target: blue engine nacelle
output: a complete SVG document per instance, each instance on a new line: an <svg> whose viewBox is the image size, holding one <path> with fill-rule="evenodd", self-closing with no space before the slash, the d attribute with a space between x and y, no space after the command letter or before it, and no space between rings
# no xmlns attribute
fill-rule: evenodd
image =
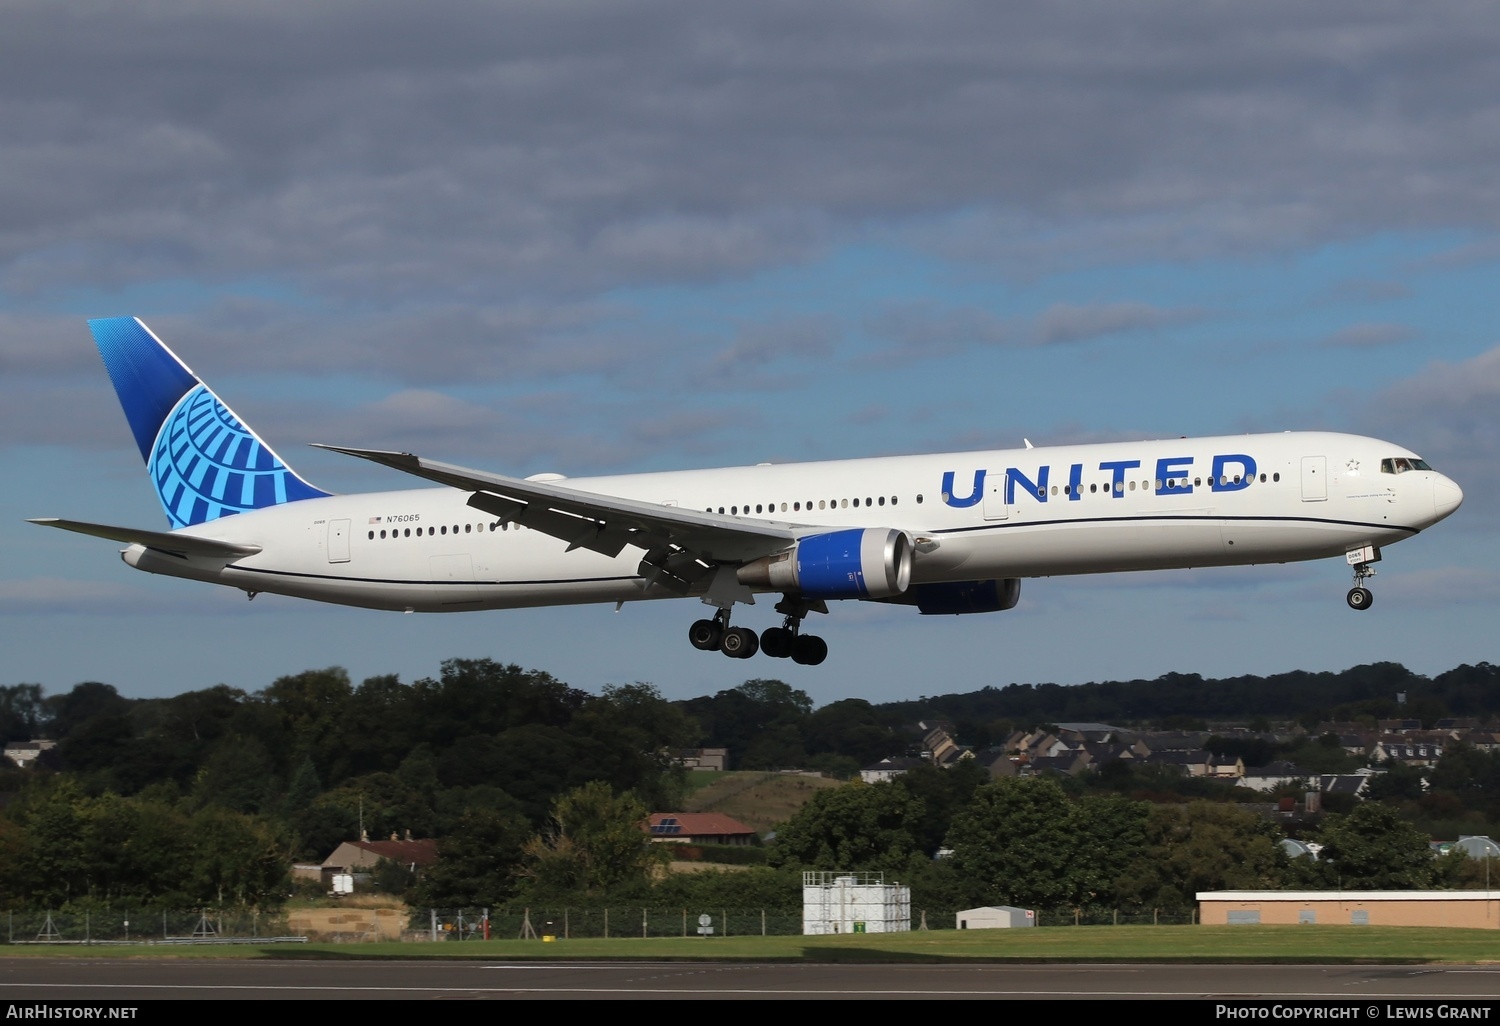
<svg viewBox="0 0 1500 1026"><path fill-rule="evenodd" d="M851 529L800 538L792 549L748 563L738 570L738 579L746 585L800 594L808 598L831 599L893 598L906 592L910 583L914 550L910 537L904 532L891 529Z"/></svg>
<svg viewBox="0 0 1500 1026"><path fill-rule="evenodd" d="M954 615L1001 611L1011 609L1019 602L1020 579L987 580L922 584L914 586L903 595L885 600L897 604L915 605L922 615Z"/></svg>

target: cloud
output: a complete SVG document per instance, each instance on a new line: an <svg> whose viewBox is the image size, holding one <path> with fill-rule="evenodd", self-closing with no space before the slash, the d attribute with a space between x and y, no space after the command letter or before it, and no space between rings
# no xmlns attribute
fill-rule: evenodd
<svg viewBox="0 0 1500 1026"><path fill-rule="evenodd" d="M1110 335L1155 330L1189 322L1202 316L1195 311L1166 309L1138 302L1079 304L1055 304L1036 318L1034 329L1035 344L1046 346L1071 344Z"/></svg>
<svg viewBox="0 0 1500 1026"><path fill-rule="evenodd" d="M1342 349L1369 349L1399 344L1412 340L1415 336L1413 329L1405 325L1380 323L1361 323L1348 326L1329 335L1319 343L1323 348Z"/></svg>
<svg viewBox="0 0 1500 1026"><path fill-rule="evenodd" d="M1261 253L1374 231L1461 225L1481 235L1495 231L1500 130L1493 65L1500 27L1461 3L1205 5L1184 0L1140 7L1089 0L1053 5L769 3L711 10L674 0L611 4L323 3L291 11L282 4L158 1L149 16L98 0L68 5L17 0L0 43L0 123L8 148L0 179L0 285L14 294L55 292L61 282L129 283L176 278L223 282L267 273L296 279L309 294L385 304L436 291L465 304L523 287L565 299L641 282L708 280L806 259L879 226L935 232L933 239L1033 268L1053 255Z"/></svg>
<svg viewBox="0 0 1500 1026"><path fill-rule="evenodd" d="M794 317L772 317L763 322L742 324L727 347L717 348L704 343L691 348L708 350L712 354L689 373L689 377L695 388L731 392L785 388L794 367L822 362L835 352L842 335L838 321L828 315L806 315Z"/></svg>
<svg viewBox="0 0 1500 1026"><path fill-rule="evenodd" d="M1491 567L1449 565L1421 569L1392 575L1387 590L1392 600L1411 607L1429 609L1452 610L1457 600L1466 605L1500 605L1500 579Z"/></svg>
<svg viewBox="0 0 1500 1026"><path fill-rule="evenodd" d="M865 329L874 336L891 343L890 348L874 357L880 363L917 357L938 357L972 348L1014 344L1017 332L1001 318L988 310L972 306L945 307L930 301L914 301L887 305L865 322Z"/></svg>
<svg viewBox="0 0 1500 1026"><path fill-rule="evenodd" d="M1472 358L1455 363L1435 362L1403 380L1396 381L1375 396L1349 395L1340 398L1351 422L1361 433L1390 438L1414 449L1436 468L1454 479L1465 491L1465 505L1455 514L1453 527L1491 534L1495 529L1494 518L1475 511L1493 510L1500 501L1500 489L1495 483L1494 467L1500 464L1500 345Z"/></svg>

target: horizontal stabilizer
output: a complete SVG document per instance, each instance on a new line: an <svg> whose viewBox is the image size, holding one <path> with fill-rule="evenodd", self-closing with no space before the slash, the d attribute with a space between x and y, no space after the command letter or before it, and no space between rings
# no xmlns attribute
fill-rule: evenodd
<svg viewBox="0 0 1500 1026"><path fill-rule="evenodd" d="M256 554L262 550L260 546L234 543L175 532L160 532L54 518L34 518L27 522L130 544L137 544L178 557L217 557L232 559Z"/></svg>

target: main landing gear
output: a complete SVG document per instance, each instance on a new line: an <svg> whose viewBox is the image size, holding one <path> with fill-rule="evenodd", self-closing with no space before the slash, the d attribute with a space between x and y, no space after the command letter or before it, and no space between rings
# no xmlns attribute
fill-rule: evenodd
<svg viewBox="0 0 1500 1026"><path fill-rule="evenodd" d="M729 627L730 609L720 609L712 619L697 620L689 629L689 641L695 648L707 651L716 649L733 658L748 659L760 651L773 658L790 658L796 663L804 665L818 665L826 659L829 647L820 636L800 634L801 621L813 607L802 601L786 598L774 608L786 616L782 626L768 628L758 636L751 629Z"/></svg>
<svg viewBox="0 0 1500 1026"><path fill-rule="evenodd" d="M1347 553L1346 557L1352 569L1354 585L1347 594L1346 601L1350 608L1359 611L1367 610L1373 602L1373 593L1363 585L1366 580L1376 574L1372 564L1381 560L1380 548L1373 546L1365 546Z"/></svg>

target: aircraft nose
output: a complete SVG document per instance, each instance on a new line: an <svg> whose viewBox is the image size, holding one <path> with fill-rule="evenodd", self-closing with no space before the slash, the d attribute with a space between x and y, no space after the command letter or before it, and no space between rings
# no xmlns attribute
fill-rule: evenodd
<svg viewBox="0 0 1500 1026"><path fill-rule="evenodd" d="M1438 519L1445 518L1457 509L1463 501L1463 493L1457 484L1445 476L1438 475L1434 483L1434 503L1435 513Z"/></svg>

